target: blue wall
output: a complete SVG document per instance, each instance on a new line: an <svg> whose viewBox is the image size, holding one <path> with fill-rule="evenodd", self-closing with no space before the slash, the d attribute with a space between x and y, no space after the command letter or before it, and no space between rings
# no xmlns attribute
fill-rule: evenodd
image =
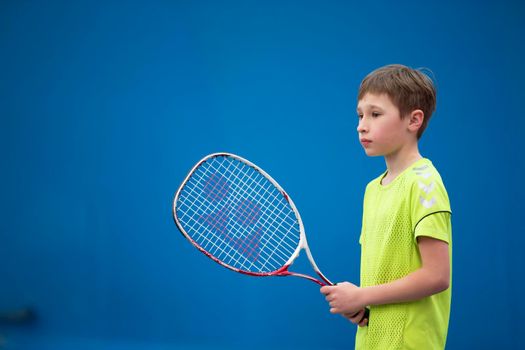
<svg viewBox="0 0 525 350"><path fill-rule="evenodd" d="M32 306L39 312L37 321L25 326L0 324L0 348L13 349L101 348L106 349L204 348L291 347L344 349L353 347L355 327L330 313L316 286L300 279L249 278L221 268L196 252L179 234L171 218L172 196L193 163L209 152L226 151L241 154L272 174L292 196L302 215L315 258L330 279L358 281L361 202L365 184L385 168L382 159L366 157L357 141L355 108L358 83L370 71L389 62L431 68L439 89L438 108L420 147L424 155L432 159L444 178L453 205L454 251L453 302L448 349L517 348L523 346L524 308L521 300L524 238L520 219L523 197L523 115L525 71L523 67L524 6L517 1L446 3L394 2L383 0L373 2L261 1L100 2L84 1L69 2L5 1L0 4L0 145L2 149L0 219L0 311ZM309 272L307 264L296 267Z"/></svg>

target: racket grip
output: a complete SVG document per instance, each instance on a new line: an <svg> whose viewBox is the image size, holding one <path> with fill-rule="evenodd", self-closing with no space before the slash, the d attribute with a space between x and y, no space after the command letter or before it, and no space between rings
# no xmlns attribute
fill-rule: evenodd
<svg viewBox="0 0 525 350"><path fill-rule="evenodd" d="M364 319L368 319L369 322L370 320L370 312L369 308L366 308L365 306L365 311L362 318L361 318L360 322Z"/></svg>

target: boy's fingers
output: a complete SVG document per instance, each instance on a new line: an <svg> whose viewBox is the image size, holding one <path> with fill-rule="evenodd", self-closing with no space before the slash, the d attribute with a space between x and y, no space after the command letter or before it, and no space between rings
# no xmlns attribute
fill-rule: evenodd
<svg viewBox="0 0 525 350"><path fill-rule="evenodd" d="M352 323L361 325L360 324L360 322L364 320L362 320L364 314L364 310L361 310L356 313L348 313L344 315L347 319L349 319Z"/></svg>
<svg viewBox="0 0 525 350"><path fill-rule="evenodd" d="M320 292L325 295L329 294L331 292L334 287L332 286L324 286L320 288Z"/></svg>
<svg viewBox="0 0 525 350"><path fill-rule="evenodd" d="M358 323L361 319L363 316L364 310L361 310L356 313L349 314L351 319L354 323Z"/></svg>
<svg viewBox="0 0 525 350"><path fill-rule="evenodd" d="M362 320L359 324L360 327L364 327L368 325L368 319L366 318Z"/></svg>
<svg viewBox="0 0 525 350"><path fill-rule="evenodd" d="M332 314L336 314L340 312L339 311L337 308L332 307L330 310L330 311Z"/></svg>
<svg viewBox="0 0 525 350"><path fill-rule="evenodd" d="M362 315L362 311L358 311L354 313L350 313L349 316L351 318L358 318L359 315L359 317L363 317Z"/></svg>

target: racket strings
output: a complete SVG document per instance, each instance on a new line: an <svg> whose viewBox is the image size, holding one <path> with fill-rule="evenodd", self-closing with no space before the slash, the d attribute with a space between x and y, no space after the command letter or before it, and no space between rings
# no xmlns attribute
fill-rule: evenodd
<svg viewBox="0 0 525 350"><path fill-rule="evenodd" d="M219 219L225 216L221 215L222 213L222 211L218 211L220 212L216 213L220 215L217 215L217 219ZM268 220L266 220L262 222L264 223L262 224L267 224L267 225L269 224ZM226 203L226 207L227 207L232 203ZM273 226L275 227L271 227L275 229L279 227L277 227ZM214 207L214 209L217 209L217 207ZM240 194L244 194L246 193L242 193ZM292 247L290 246L290 248L294 248ZM293 252L293 249L292 250Z"/></svg>
<svg viewBox="0 0 525 350"><path fill-rule="evenodd" d="M245 240L241 238L235 238L234 234L228 233L230 231L226 231L226 223L230 215L230 210L226 205L224 208L209 215L203 216L207 218L207 222L218 232L231 243L233 243L233 247L237 249L242 246L245 246ZM225 251L220 243L217 246L217 240L209 240L204 234L197 238L197 242L200 238L204 238L205 242L203 245L204 249L208 250L219 258L225 260L228 258L233 259L235 263L239 264L239 258L232 257L229 251ZM258 243L254 243L257 237L253 234L250 239L253 249L246 248L241 250L242 254L248 252L248 256L252 257L253 256L258 257L258 254L253 254L255 249L258 247ZM219 250L218 254L209 248L211 242L211 248Z"/></svg>
<svg viewBox="0 0 525 350"><path fill-rule="evenodd" d="M228 253L221 249L220 249L222 253L226 253L227 256L228 254ZM223 215L219 215L223 212L219 212L221 213L217 216L220 218L224 216ZM234 262L238 263L238 259L234 259L237 260ZM219 258L224 258L221 256L219 256ZM216 242L211 242L214 243ZM204 247L207 248L209 247ZM251 253L250 256L252 255ZM274 260L273 258L272 260Z"/></svg>
<svg viewBox="0 0 525 350"><path fill-rule="evenodd" d="M211 217L215 217L217 219L213 221L217 221L226 217L227 216L223 214L227 214L223 210L219 210L215 212L215 214ZM214 209L212 210L216 210L219 208L216 206L208 206L205 211L209 211L210 207ZM222 208L227 208L231 206L231 202L236 198L233 198L232 201L227 202L225 206ZM262 222L265 224L269 224L267 220ZM273 227L274 229L277 227ZM198 178L202 179L201 177ZM194 204L196 203L191 203Z"/></svg>
<svg viewBox="0 0 525 350"><path fill-rule="evenodd" d="M194 171L183 187L179 195L177 206L177 214L179 221L187 233L199 246L218 259L235 268L250 272L271 272L283 266L293 254L299 242L300 234L299 224L291 206L272 182L252 167L234 158L223 156L219 156L205 161Z"/></svg>

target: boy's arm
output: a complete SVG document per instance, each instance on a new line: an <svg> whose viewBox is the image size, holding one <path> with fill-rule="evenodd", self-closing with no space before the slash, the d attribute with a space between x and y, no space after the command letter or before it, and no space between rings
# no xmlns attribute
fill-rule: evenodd
<svg viewBox="0 0 525 350"><path fill-rule="evenodd" d="M360 288L350 283L341 283L336 286L327 286L320 289L325 296L331 307L330 312L343 314L354 313L368 305L377 305L411 301L435 294L448 288L450 280L450 265L448 243L434 238L421 236L417 239L423 265L417 270L400 279L384 284Z"/></svg>
<svg viewBox="0 0 525 350"><path fill-rule="evenodd" d="M395 303L415 300L435 294L445 290L449 287L450 279L450 269L449 250L448 243L437 239L422 236L418 238L418 245L422 261L422 266L417 270L400 279L385 284L363 288L362 292L366 301L366 305L375 305Z"/></svg>

